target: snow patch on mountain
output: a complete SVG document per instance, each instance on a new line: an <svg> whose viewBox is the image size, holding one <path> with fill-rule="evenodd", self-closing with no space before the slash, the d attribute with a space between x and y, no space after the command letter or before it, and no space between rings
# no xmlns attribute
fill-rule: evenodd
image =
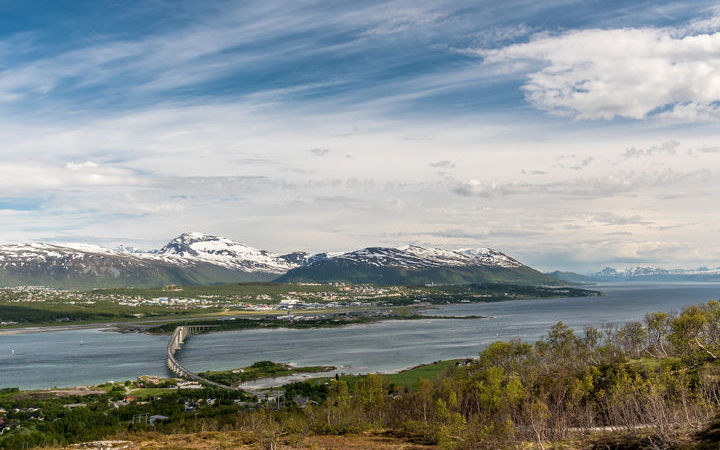
<svg viewBox="0 0 720 450"><path fill-rule="evenodd" d="M314 256L309 259L308 264L327 259L345 260L377 267L389 266L415 269L445 266L459 267L464 266L480 266L513 268L523 266L520 262L496 250L483 248L475 249L447 250L409 245L397 248L391 247L369 247L351 252L336 255L320 254Z"/></svg>
<svg viewBox="0 0 720 450"><path fill-rule="evenodd" d="M282 274L299 265L283 258L279 255L245 245L226 238L195 232L190 232L181 235L171 241L157 252L157 256L167 260L186 264L199 263L207 263L248 272L265 272Z"/></svg>
<svg viewBox="0 0 720 450"><path fill-rule="evenodd" d="M305 252L297 252L281 255L254 248L230 239L191 231L173 239L160 249L147 252L124 246L112 249L90 244L78 243L32 243L0 245L0 267L14 272L41 273L80 273L115 274L122 269L164 267L178 267L190 270L195 266L209 264L233 271L271 275L281 275L294 268L311 265L321 261L334 260L365 264L378 267L401 267L410 269L474 266L514 268L523 266L520 262L498 251L487 248L448 250L410 245L402 247L370 247L350 252L329 252L310 255Z"/></svg>
<svg viewBox="0 0 720 450"><path fill-rule="evenodd" d="M509 268L520 267L524 265L512 257L511 257L499 251L488 248L476 248L472 249L468 248L458 250L458 252L471 257L478 261L482 265L486 265Z"/></svg>
<svg viewBox="0 0 720 450"><path fill-rule="evenodd" d="M159 250L148 252L143 252L131 247L122 247L110 249L96 245L80 243L64 243L60 244L38 243L8 244L0 245L0 267L18 267L47 265L68 269L70 261L76 266L96 266L101 262L106 265L146 265L156 263L161 263L184 267L200 264L210 264L244 272L263 272L273 274L281 274L300 265L269 252L253 248L225 238L198 233L185 233L171 241Z"/></svg>

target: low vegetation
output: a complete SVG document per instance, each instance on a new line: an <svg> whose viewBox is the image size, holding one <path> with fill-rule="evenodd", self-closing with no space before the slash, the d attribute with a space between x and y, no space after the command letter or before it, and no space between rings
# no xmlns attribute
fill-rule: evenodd
<svg viewBox="0 0 720 450"><path fill-rule="evenodd" d="M318 366L294 367L288 364L269 361L259 361L248 367L238 369L222 371L211 371L200 373L201 376L209 380L228 386L234 386L238 384L263 378L275 378L300 373L318 373L331 371L337 369L332 366Z"/></svg>

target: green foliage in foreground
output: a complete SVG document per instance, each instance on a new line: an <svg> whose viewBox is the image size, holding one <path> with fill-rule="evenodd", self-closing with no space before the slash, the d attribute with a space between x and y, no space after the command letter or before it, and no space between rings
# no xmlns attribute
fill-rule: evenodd
<svg viewBox="0 0 720 450"><path fill-rule="evenodd" d="M653 313L646 316L644 323L630 322L621 327L587 328L579 335L560 322L553 326L544 339L533 344L516 341L494 343L481 352L479 359L467 367L456 367L434 381L419 378L416 390L403 390L377 375L331 382L326 402L304 415L310 427L315 433L340 433L378 429L391 429L417 440L450 448L515 448L525 442L547 443L565 441L605 429L624 430L624 439L634 447L666 448L678 442L681 436L697 432L709 423L720 411L720 302L689 307L680 314Z"/></svg>
<svg viewBox="0 0 720 450"><path fill-rule="evenodd" d="M699 447L708 434L698 435L720 412L720 303L711 302L685 309L681 314L651 313L642 322L631 322L619 327L587 328L578 334L560 322L552 327L544 338L534 344L516 341L494 343L481 352L478 360L467 366L451 367L446 374L434 379L419 378L415 389L405 389L397 383L393 387L385 376L342 377L327 384L327 392L311 392L312 384L292 385L293 392L307 392L325 400L319 405L301 411L280 411L271 415L273 433L258 435L268 443L273 439L284 440L297 433L337 434L389 429L414 441L439 445L444 448L508 448L564 442L568 447L593 446L603 448L613 442L626 448L667 448L684 441L685 448L694 448L693 438ZM611 432L612 437L586 437Z"/></svg>

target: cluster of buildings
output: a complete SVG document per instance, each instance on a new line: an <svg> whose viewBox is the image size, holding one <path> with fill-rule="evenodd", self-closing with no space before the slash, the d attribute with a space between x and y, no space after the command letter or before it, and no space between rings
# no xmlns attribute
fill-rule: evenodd
<svg viewBox="0 0 720 450"><path fill-rule="evenodd" d="M8 410L0 406L0 435L11 430L12 429L21 427L21 421L16 419L9 419L7 415ZM12 410L15 416L22 415L24 420L43 420L40 414L40 408L30 407L25 408L16 408Z"/></svg>
<svg viewBox="0 0 720 450"><path fill-rule="evenodd" d="M180 307L185 308L191 307L194 308L208 308L221 306L218 301L195 298L167 298L169 297L147 298L136 297L134 298L124 298L118 302L118 305L135 307L140 306L162 306L174 308Z"/></svg>
<svg viewBox="0 0 720 450"><path fill-rule="evenodd" d="M430 293L423 287L356 285L336 283L327 285L308 285L306 290L302 290L302 286L290 287L291 291L277 292L279 289L269 289L267 293L257 291L245 293L230 292L226 294L211 292L190 296L181 294L182 289L165 289L165 296L148 296L140 290L136 292L100 291L71 291L39 287L17 287L0 289L0 302L50 302L81 306L111 303L132 308L161 308L171 310L214 309L242 309L252 311L274 311L307 310L327 308L345 308L392 305L399 299L415 299L415 303L423 300ZM10 319L0 317L0 325L15 325ZM138 317L142 317L148 311L138 311Z"/></svg>

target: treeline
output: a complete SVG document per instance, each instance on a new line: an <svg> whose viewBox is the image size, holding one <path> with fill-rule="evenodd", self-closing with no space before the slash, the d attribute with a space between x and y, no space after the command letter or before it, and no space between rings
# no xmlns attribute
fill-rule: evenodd
<svg viewBox="0 0 720 450"><path fill-rule="evenodd" d="M318 328L335 327L356 324L367 324L383 320L406 318L408 316L394 315L344 315L334 314L328 317L319 317L308 320L294 321L287 320L285 316L277 315L270 315L262 317L237 317L230 320L214 319L182 321L163 324L155 327L144 330L152 334L170 334L180 325L193 326L212 326L212 332L265 328Z"/></svg>
<svg viewBox="0 0 720 450"><path fill-rule="evenodd" d="M69 322L122 320L135 319L139 313L144 317L163 316L180 316L192 314L192 310L171 310L167 308L158 306L144 306L133 307L120 305L111 301L96 301L92 304L72 304L65 301L50 301L46 302L22 303L0 303L0 320L15 322L22 324L38 324L53 323L58 321Z"/></svg>
<svg viewBox="0 0 720 450"><path fill-rule="evenodd" d="M74 321L93 320L106 320L118 318L123 316L114 311L96 311L86 307L82 307L55 303L53 304L40 304L31 306L27 306L16 304L0 304L0 320L21 323L43 323L52 322L60 320ZM127 316L132 317L129 313Z"/></svg>
<svg viewBox="0 0 720 450"><path fill-rule="evenodd" d="M455 285L425 286L418 286L427 291L430 297L437 296L438 300L445 296L454 296L459 300L466 299L475 295L488 295L487 299L491 301L494 300L512 298L540 298L600 296L602 292L591 290L566 286L559 287L551 286L543 286L497 283L471 283L473 284Z"/></svg>

